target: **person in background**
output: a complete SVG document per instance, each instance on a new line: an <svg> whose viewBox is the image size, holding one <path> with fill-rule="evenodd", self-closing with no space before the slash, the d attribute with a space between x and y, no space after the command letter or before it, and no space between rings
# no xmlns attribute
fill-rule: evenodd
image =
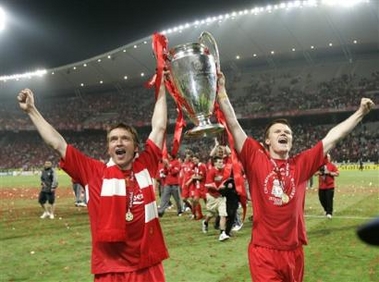
<svg viewBox="0 0 379 282"><path fill-rule="evenodd" d="M324 138L311 148L301 152L294 157L290 156L293 142L293 132L287 120L279 119L271 121L267 126L264 133L264 147L256 140L246 134L239 123L226 91L224 74L219 71L217 100L226 121L226 126L233 136L235 148L238 154L248 181L253 204L253 214L254 214L251 239L248 249L248 254L251 277L254 282L281 281L303 281L304 271L304 256L303 245L307 244L304 215L304 206L306 186L309 179L323 165L324 157L336 144L353 130L371 110L374 105L371 99L362 98L358 109L348 118L331 129Z"/></svg>
<svg viewBox="0 0 379 282"><path fill-rule="evenodd" d="M312 175L308 181L307 188L308 189L313 189L313 177Z"/></svg>
<svg viewBox="0 0 379 282"><path fill-rule="evenodd" d="M227 215L225 229L225 233L229 236L231 236L231 231L238 231L242 227L242 223L239 223L238 227L234 226L236 222L238 208L239 206L240 198L236 190L235 185L234 179L232 176L224 182L224 184L226 188L221 190L221 194L226 198L226 205Z"/></svg>
<svg viewBox="0 0 379 282"><path fill-rule="evenodd" d="M43 209L43 214L39 217L43 219L46 218L54 219L55 198L55 191L58 186L57 176L55 171L52 167L52 161L45 161L43 170L42 170L40 179L41 181L41 189L38 200L39 203ZM48 204L47 206L46 201Z"/></svg>
<svg viewBox="0 0 379 282"><path fill-rule="evenodd" d="M184 185L189 188L190 197L192 200L192 219L199 220L203 218L202 208L201 206L200 199L203 199L206 204L206 190L205 186L206 176L207 172L206 165L200 162L200 158L199 154L195 153L192 157L193 167L192 175Z"/></svg>
<svg viewBox="0 0 379 282"><path fill-rule="evenodd" d="M191 178L193 171L194 164L192 160L193 153L192 150L186 149L185 152L185 156L183 162L181 163L180 180L181 197L183 202L183 208L182 206L183 211L191 211L191 215L190 217L192 218L194 210L193 211L192 205L189 200L190 196L190 187L185 183L189 183L190 180L191 182Z"/></svg>
<svg viewBox="0 0 379 282"><path fill-rule="evenodd" d="M52 125L48 123L35 106L33 92L29 89L24 89L16 96L20 107L29 117L44 141L61 156L61 168L87 188L89 194L87 207L89 214L92 242L91 270L94 275L94 282L122 281L126 282L142 281L163 282L165 278L162 261L169 257L159 220L153 184L153 179L157 173L159 161L162 157L162 150L165 137L167 122L167 109L165 88L162 77L151 120L151 131L144 146L144 150L140 152L138 134L134 127L120 123L110 127L107 133L107 149L110 159L106 164L98 160L87 156L66 142L62 135L58 133Z"/></svg>
<svg viewBox="0 0 379 282"><path fill-rule="evenodd" d="M359 170L362 171L364 170L364 165L362 157L359 159Z"/></svg>
<svg viewBox="0 0 379 282"><path fill-rule="evenodd" d="M72 178L71 179L72 185L75 198L75 206L78 207L85 207L87 206L86 202L86 197L84 188L79 182Z"/></svg>
<svg viewBox="0 0 379 282"><path fill-rule="evenodd" d="M213 217L220 216L219 226L220 232L219 241L223 241L228 239L231 237L225 233L226 225L226 219L228 215L226 208L226 198L222 194L222 190L228 189L225 185L226 182L231 177L232 167L231 165L224 165L223 158L218 156L216 156L213 161L214 167L210 169L207 173L205 185L207 189L206 200L206 207L207 211L205 219L202 222L202 229L203 233L207 233L208 231L209 220ZM228 183L226 185L232 185Z"/></svg>
<svg viewBox="0 0 379 282"><path fill-rule="evenodd" d="M227 164L232 163L231 156L231 151L228 145L221 145L218 140L217 138L218 137L214 138L215 143L214 146L210 152L209 156L212 158L216 157L217 156L223 158L224 164Z"/></svg>
<svg viewBox="0 0 379 282"><path fill-rule="evenodd" d="M215 137L214 140L214 145L212 149L209 154L210 158L210 160L208 163L208 170L215 166L213 162L216 156L223 159L224 164L232 165L231 152L231 151L228 145L221 145L217 137ZM221 216L217 215L214 222L214 228L218 230L220 229L220 217Z"/></svg>
<svg viewBox="0 0 379 282"><path fill-rule="evenodd" d="M164 173L164 165L162 159L159 163L157 174L155 178L154 179L154 184L155 190L158 194L160 200L161 200L162 190L164 185L164 181L166 176Z"/></svg>
<svg viewBox="0 0 379 282"><path fill-rule="evenodd" d="M334 190L335 192L335 177L339 177L339 171L336 165L331 162L331 156L328 152L326 155L325 162L316 173L318 176L318 181L319 185L318 192L319 200L324 210L325 214L328 219L331 219L333 214Z"/></svg>
<svg viewBox="0 0 379 282"><path fill-rule="evenodd" d="M170 205L170 199L172 195L174 199L177 207L177 215L180 216L182 215L182 208L180 196L179 183L179 175L181 167L180 161L174 156L168 153L168 158L162 160L164 165L163 171L166 176L165 178L164 185L162 190L160 206L159 205L158 213L161 218L164 215L165 211Z"/></svg>

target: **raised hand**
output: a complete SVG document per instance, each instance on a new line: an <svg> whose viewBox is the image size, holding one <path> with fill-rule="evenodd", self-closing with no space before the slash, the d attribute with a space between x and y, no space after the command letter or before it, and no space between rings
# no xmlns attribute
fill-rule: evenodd
<svg viewBox="0 0 379 282"><path fill-rule="evenodd" d="M19 103L20 108L26 112L28 112L33 106L34 108L34 97L33 92L29 89L26 88L26 89L21 90L17 97L17 99Z"/></svg>
<svg viewBox="0 0 379 282"><path fill-rule="evenodd" d="M369 113L370 111L375 105L371 99L367 98L362 98L361 100L360 107L360 111L361 109L364 115L365 115Z"/></svg>

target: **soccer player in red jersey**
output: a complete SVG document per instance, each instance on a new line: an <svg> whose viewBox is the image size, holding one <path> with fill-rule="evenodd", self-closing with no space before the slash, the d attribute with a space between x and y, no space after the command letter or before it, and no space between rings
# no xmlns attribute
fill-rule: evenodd
<svg viewBox="0 0 379 282"><path fill-rule="evenodd" d="M362 98L359 108L348 118L331 129L324 138L313 147L291 158L290 151L292 147L293 137L291 128L286 120L275 120L267 125L264 136L264 148L257 140L247 136L238 121L225 89L225 76L219 72L217 99L226 121L227 126L233 136L235 149L244 168L248 182L252 199L254 216L253 220L252 235L248 250L249 263L252 280L256 282L279 281L303 281L304 267L304 256L303 247L307 242L304 219L304 205L307 180L318 170L323 163L325 155L343 138L355 128L370 111L374 104L369 98Z"/></svg>
<svg viewBox="0 0 379 282"><path fill-rule="evenodd" d="M192 213L194 212L192 206L190 202L191 195L190 192L190 188L188 184L186 184L192 182L190 181L192 174L194 165L192 159L193 153L191 150L187 149L186 151L185 149L185 156L183 161L181 165L181 196L184 203L184 212L188 209L190 209Z"/></svg>
<svg viewBox="0 0 379 282"><path fill-rule="evenodd" d="M200 158L198 154L193 154L192 160L193 162L193 169L192 174L188 181L184 184L189 188L190 194L192 201L192 210L193 218L198 220L203 218L202 210L201 205L199 201L202 199L206 202L206 190L205 185L207 170L206 165L200 162Z"/></svg>
<svg viewBox="0 0 379 282"><path fill-rule="evenodd" d="M105 163L85 155L71 145L67 144L65 140L44 118L37 109L34 103L34 96L31 90L25 89L20 92L17 97L20 108L26 112L44 141L59 153L61 157L61 168L78 181L89 192L88 207L92 239L92 246L91 269L94 276L94 280L99 282L122 281L141 282L146 281L161 282L165 280L162 262L168 255L158 217L153 180L157 173L159 161L162 157L162 149L165 136L167 120L167 110L165 88L162 80L152 117L152 130L146 142L144 151L139 152L138 134L133 127L123 124L118 124L109 130L107 136L108 153L111 161Z"/></svg>

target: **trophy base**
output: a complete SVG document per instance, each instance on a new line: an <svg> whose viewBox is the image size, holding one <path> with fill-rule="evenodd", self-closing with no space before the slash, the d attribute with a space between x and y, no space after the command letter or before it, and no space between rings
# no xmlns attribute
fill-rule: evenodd
<svg viewBox="0 0 379 282"><path fill-rule="evenodd" d="M222 132L225 128L220 124L207 124L205 125L197 126L185 132L184 137L187 138L192 138L211 137L215 137L218 133Z"/></svg>

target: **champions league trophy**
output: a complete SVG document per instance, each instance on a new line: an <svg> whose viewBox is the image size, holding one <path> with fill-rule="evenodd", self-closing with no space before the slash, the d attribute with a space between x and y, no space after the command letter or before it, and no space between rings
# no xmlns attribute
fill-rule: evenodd
<svg viewBox="0 0 379 282"><path fill-rule="evenodd" d="M200 137L211 136L221 132L225 128L220 124L212 124L210 118L213 113L217 87L217 71L219 68L219 57L218 48L214 38L209 32L204 32L200 35L198 43L189 43L177 46L168 51L167 64L170 74L171 79L176 89L180 96L179 104L189 118L196 126L185 133L185 137ZM212 48L206 45L207 40ZM213 55L210 50L210 49L213 49Z"/></svg>

